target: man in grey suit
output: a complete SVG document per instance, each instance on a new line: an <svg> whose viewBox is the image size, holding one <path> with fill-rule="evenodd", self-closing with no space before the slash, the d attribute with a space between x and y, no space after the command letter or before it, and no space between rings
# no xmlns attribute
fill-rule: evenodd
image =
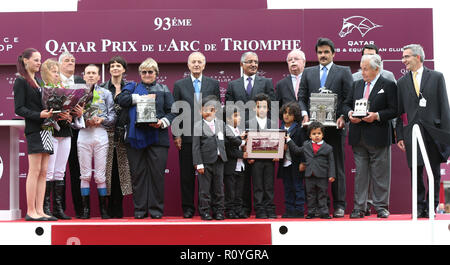
<svg viewBox="0 0 450 265"><path fill-rule="evenodd" d="M389 151L392 140L390 125L390 120L397 116L397 88L394 82L388 80L381 76L382 63L380 55L364 55L361 60L361 67L363 79L355 82L345 102L344 109L347 113L350 121L348 142L352 146L356 168L354 187L354 208L349 218L363 218L365 214L369 187L369 180L371 180L373 193L372 197L374 206L378 217L386 219L389 215L388 206L389 208L390 168ZM366 117L353 117L355 101L363 98L368 99L370 106Z"/></svg>
<svg viewBox="0 0 450 265"><path fill-rule="evenodd" d="M174 142L179 152L180 177L181 195L181 199L183 214L184 218L192 218L195 212L194 198L195 188L195 171L192 165L192 140L194 124L194 114L199 112L199 107L201 107L199 100L208 96L213 95L220 99L220 90L219 81L205 76L202 73L205 68L206 62L205 56L199 52L194 52L189 55L187 64L191 74L186 78L176 81L174 85L173 94L175 105L177 102L187 102L190 107L190 125L182 123L187 121L183 121L179 127L190 126L190 134L184 134L178 135L175 131L172 125L172 132L174 135ZM182 114L182 110L177 113L177 115ZM196 110L194 106L198 106Z"/></svg>
<svg viewBox="0 0 450 265"><path fill-rule="evenodd" d="M379 50L377 46L373 44L368 44L364 46L362 51L362 55L371 55L378 54L379 56ZM394 74L390 71L383 69L383 66L381 69L381 76L396 83L396 80ZM352 75L354 83L355 82L362 79L363 79L362 73L360 68L360 70Z"/></svg>
<svg viewBox="0 0 450 265"><path fill-rule="evenodd" d="M436 140L442 141L434 135L440 131L448 135L450 134L450 112L448 98L443 74L424 67L423 63L425 58L424 50L419 44L411 44L403 47L403 52L402 61L409 72L398 80L398 115L396 129L398 146L401 150L406 151L408 165L411 170L412 164L412 126L419 123L434 178L434 207L436 208L439 201L440 179L440 163L447 161L448 154L443 154L444 146ZM428 203L428 198L424 184L423 177L424 162L420 150L418 150L418 172L417 181L418 186L417 203L418 215L425 218L429 215L427 207ZM406 117L402 115L406 113Z"/></svg>
<svg viewBox="0 0 450 265"><path fill-rule="evenodd" d="M379 54L379 50L377 46L373 44L368 44L363 47L362 51L362 55L370 55ZM373 192L372 190L371 179L369 179L369 190L368 195L367 206L365 214L366 216L370 216L371 212L371 206L373 205L372 198ZM383 68L382 64L381 71L381 76L395 83L397 82L393 73ZM361 69L352 75L354 82L363 79L362 73ZM392 134L394 134L396 117L389 122L389 126L391 127ZM389 178L391 175L391 162L387 165L389 168ZM391 148L389 148L388 152L389 157L389 161L391 161ZM395 142L395 137L392 137L392 144L396 143Z"/></svg>
<svg viewBox="0 0 450 265"><path fill-rule="evenodd" d="M338 128L332 127L326 127L325 132L325 141L333 147L336 175L336 180L332 184L332 193L333 199L334 217L344 217L344 213L346 205L345 167L344 163L345 153L344 147L345 143L345 113L343 109L343 103L353 83L350 68L334 64L333 59L335 55L334 44L330 39L324 38L320 38L317 42L315 48L319 63L321 63L317 66L309 67L304 70L300 84L298 99L302 110L303 124L309 121L310 94L319 92L319 88L324 87L337 95L337 104L336 115Z"/></svg>
<svg viewBox="0 0 450 265"><path fill-rule="evenodd" d="M273 85L271 79L259 76L257 74L259 63L257 54L253 52L245 52L241 57L240 62L243 72L243 76L228 83L226 95L226 102L231 102L235 103L241 100L244 104L253 99L260 93L268 95L271 101L276 101L276 97ZM249 216L252 208L250 173L251 171L251 166L246 166L245 174L246 176L244 186L243 209L244 207L247 212ZM249 111L246 109L245 114L244 123L249 120Z"/></svg>

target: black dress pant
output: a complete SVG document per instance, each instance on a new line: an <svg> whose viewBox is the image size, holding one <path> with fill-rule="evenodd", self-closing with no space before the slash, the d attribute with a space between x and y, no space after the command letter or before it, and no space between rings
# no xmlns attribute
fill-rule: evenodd
<svg viewBox="0 0 450 265"><path fill-rule="evenodd" d="M192 148L192 143L187 143L183 142L181 149L179 152L180 183L181 195L181 201L183 213L190 212L195 213L195 206L194 202L195 190L195 169L193 165Z"/></svg>
<svg viewBox="0 0 450 265"><path fill-rule="evenodd" d="M312 176L308 177L305 177L306 195L307 200L308 214L317 213L321 215L325 214L329 214L329 210L327 205L327 201L328 193L327 194L328 186L328 178L319 178Z"/></svg>
<svg viewBox="0 0 450 265"><path fill-rule="evenodd" d="M209 164L204 164L204 174L198 174L199 192L199 201L198 205L200 215L207 213L209 214L212 209L212 213L224 213L224 185L223 180L224 168L224 164L222 160L218 158L215 163Z"/></svg>
<svg viewBox="0 0 450 265"><path fill-rule="evenodd" d="M423 176L424 166L417 166L417 205L418 213L423 212L421 211L428 210L429 198L427 191L429 189L425 187ZM429 156L430 160L430 164L432 171L434 179L434 183L431 185L434 185L434 208L435 210L439 203L440 179L440 162L439 158L434 158L433 156ZM412 176L412 168L410 168L411 172L411 178Z"/></svg>
<svg viewBox="0 0 450 265"><path fill-rule="evenodd" d="M342 132L343 129L339 130L334 127L326 127L324 140L333 147L333 152L335 163L335 180L331 186L333 201L333 206L334 210L339 208L345 210L346 206L346 186L345 163L345 133Z"/></svg>
<svg viewBox="0 0 450 265"><path fill-rule="evenodd" d="M144 215L150 212L150 215L163 215L164 207L164 181L165 171L168 154L168 147L151 145L142 149L136 149L127 144L127 157L128 157L131 174L134 208L134 215Z"/></svg>
<svg viewBox="0 0 450 265"><path fill-rule="evenodd" d="M71 139L71 148L68 161L69 165L70 178L71 188L72 200L76 217L80 217L82 208L81 198L80 179L80 168L79 164L77 146L77 142L79 130L73 129L72 130L73 135Z"/></svg>
<svg viewBox="0 0 450 265"><path fill-rule="evenodd" d="M122 189L121 189L119 173L118 166L117 156L115 148L114 147L113 154L113 158L111 174L111 192L109 197L108 206L109 213L108 214L113 218L122 218L123 216L123 203L122 205L123 200Z"/></svg>
<svg viewBox="0 0 450 265"><path fill-rule="evenodd" d="M274 194L274 162L270 159L256 159L252 166L252 181L253 185L254 207L256 213L260 212L271 213L275 213Z"/></svg>
<svg viewBox="0 0 450 265"><path fill-rule="evenodd" d="M235 171L231 174L227 174L224 176L225 194L225 212L232 212L239 213L242 209L243 199L242 201L244 186L244 181L245 179L244 172Z"/></svg>

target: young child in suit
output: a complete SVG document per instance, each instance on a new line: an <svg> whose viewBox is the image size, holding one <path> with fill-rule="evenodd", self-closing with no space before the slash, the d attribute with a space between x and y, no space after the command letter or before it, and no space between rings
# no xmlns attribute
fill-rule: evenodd
<svg viewBox="0 0 450 265"><path fill-rule="evenodd" d="M224 186L223 182L224 170L224 163L227 162L227 155L225 149L225 137L229 140L232 145L239 146L242 144L241 138L232 136L235 135L231 130L223 121L216 118L216 111L220 108L220 104L216 96L212 95L204 98L202 102L201 114L203 119L195 123L194 128L201 128L201 135L199 136L194 132L192 147L193 162L194 166L198 173L199 199L198 206L200 214L202 220L211 220L213 219L220 220L224 220ZM213 217L210 213L212 209Z"/></svg>
<svg viewBox="0 0 450 265"><path fill-rule="evenodd" d="M224 174L225 196L225 217L230 219L245 218L249 218L243 208L243 197L245 174L244 175L245 165L244 161L247 157L247 153L243 150L243 146L236 146L226 139L225 140L225 147L228 160L225 164ZM226 117L227 127L232 130L235 136L239 136L243 135L238 127L241 121L241 117L239 111L226 111Z"/></svg>
<svg viewBox="0 0 450 265"><path fill-rule="evenodd" d="M285 149L284 159L280 161L278 168L278 177L283 179L285 202L285 212L282 216L282 218L304 218L304 212L305 196L303 180L304 180L304 171L299 171L300 164L305 162L305 158L303 154L297 155L292 155L286 144ZM306 140L305 131L301 126L301 122L302 118L301 114L301 110L297 102L290 102L283 105L280 111L280 115L283 121L280 128L286 130L287 134L294 143L299 147Z"/></svg>
<svg viewBox="0 0 450 265"><path fill-rule="evenodd" d="M274 195L274 175L275 171L274 169L276 160L268 159L248 159L248 162L251 166L251 172L253 188L253 200L255 212L255 218L261 219L268 218L274 219L278 217L275 212ZM260 93L255 96L254 100L256 104L255 113L256 111L256 117L246 122L246 129L254 129L256 123L256 130L261 130L274 128L278 128L278 124L274 125L267 115L269 110L270 102L270 98L265 93Z"/></svg>
<svg viewBox="0 0 450 265"><path fill-rule="evenodd" d="M297 155L304 154L306 161L305 181L307 200L308 212L307 219L315 218L317 213L322 219L331 219L331 218L327 204L327 196L328 182L332 182L336 179L333 175L335 171L334 166L333 149L330 145L323 141L324 133L324 126L319 122L312 122L308 127L308 133L310 140L304 142L302 147L298 147L292 139L288 136L287 137L288 148L292 154Z"/></svg>

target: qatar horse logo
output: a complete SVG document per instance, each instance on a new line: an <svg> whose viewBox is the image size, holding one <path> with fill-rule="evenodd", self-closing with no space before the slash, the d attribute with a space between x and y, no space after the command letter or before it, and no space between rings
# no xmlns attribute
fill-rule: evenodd
<svg viewBox="0 0 450 265"><path fill-rule="evenodd" d="M357 29L360 33L363 38L370 30L380 27L382 27L382 25L378 25L374 23L370 20L369 19L362 16L350 16L352 17L344 18L341 30L338 35L342 38L349 34L355 29Z"/></svg>

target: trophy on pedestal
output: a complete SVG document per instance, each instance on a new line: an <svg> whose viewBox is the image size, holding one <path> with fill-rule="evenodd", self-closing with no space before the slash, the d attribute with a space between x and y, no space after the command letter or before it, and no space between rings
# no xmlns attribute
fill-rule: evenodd
<svg viewBox="0 0 450 265"><path fill-rule="evenodd" d="M157 117L156 116L156 102L155 104L156 95L154 94L151 94L147 95L139 96L136 102L136 123L137 125L141 125L153 123L157 123L158 121Z"/></svg>
<svg viewBox="0 0 450 265"><path fill-rule="evenodd" d="M355 100L354 112L353 112L352 116L356 118L362 118L367 116L368 114L369 107L370 107L368 99L362 98L358 100Z"/></svg>
<svg viewBox="0 0 450 265"><path fill-rule="evenodd" d="M310 100L310 122L306 123L308 126L311 122L316 121L321 122L325 126L336 126L337 128L336 117L337 99L337 95L330 90L328 90L324 87L319 89L320 93L311 93Z"/></svg>

